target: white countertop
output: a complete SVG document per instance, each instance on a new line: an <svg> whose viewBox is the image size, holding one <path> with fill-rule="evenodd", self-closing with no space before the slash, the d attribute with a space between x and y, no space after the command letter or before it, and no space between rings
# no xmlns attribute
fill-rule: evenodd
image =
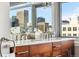
<svg viewBox="0 0 79 59"><path fill-rule="evenodd" d="M52 38L52 40L22 40L16 41L15 45L18 46L31 45L37 44L41 44L53 42L65 41L70 40L75 40L75 38Z"/></svg>

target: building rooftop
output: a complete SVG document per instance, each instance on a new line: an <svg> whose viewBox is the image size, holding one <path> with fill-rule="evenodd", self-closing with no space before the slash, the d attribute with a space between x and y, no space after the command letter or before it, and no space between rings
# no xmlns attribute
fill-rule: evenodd
<svg viewBox="0 0 79 59"><path fill-rule="evenodd" d="M62 24L68 24L71 23L67 20L64 20L63 19Z"/></svg>

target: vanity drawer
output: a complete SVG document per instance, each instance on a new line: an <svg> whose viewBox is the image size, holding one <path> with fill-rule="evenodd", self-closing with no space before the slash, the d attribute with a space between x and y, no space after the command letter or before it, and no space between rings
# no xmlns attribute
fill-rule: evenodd
<svg viewBox="0 0 79 59"><path fill-rule="evenodd" d="M29 49L29 47L27 46L17 46L16 48L16 52L28 51Z"/></svg>
<svg viewBox="0 0 79 59"><path fill-rule="evenodd" d="M29 54L27 53L23 53L17 52L16 55L16 57L29 57ZM20 53L20 54L19 55L19 53Z"/></svg>
<svg viewBox="0 0 79 59"><path fill-rule="evenodd" d="M29 55L29 46L17 46L16 49L16 54L15 52L16 56L17 57L28 57Z"/></svg>

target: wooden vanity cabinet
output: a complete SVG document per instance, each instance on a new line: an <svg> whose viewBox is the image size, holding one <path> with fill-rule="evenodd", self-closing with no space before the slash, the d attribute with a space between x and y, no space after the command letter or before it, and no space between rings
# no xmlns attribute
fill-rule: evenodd
<svg viewBox="0 0 79 59"><path fill-rule="evenodd" d="M39 44L32 45L20 46L16 46L15 52L16 51L15 53L16 57L67 57L74 56L74 40L69 40L67 41L68 40L64 41L54 42ZM13 50L12 48L11 50Z"/></svg>
<svg viewBox="0 0 79 59"><path fill-rule="evenodd" d="M30 53L32 57L50 57L52 53L52 43L48 43L46 44L42 44L34 45L30 46Z"/></svg>
<svg viewBox="0 0 79 59"><path fill-rule="evenodd" d="M16 57L29 57L29 46L17 46L15 50L16 52L15 53Z"/></svg>

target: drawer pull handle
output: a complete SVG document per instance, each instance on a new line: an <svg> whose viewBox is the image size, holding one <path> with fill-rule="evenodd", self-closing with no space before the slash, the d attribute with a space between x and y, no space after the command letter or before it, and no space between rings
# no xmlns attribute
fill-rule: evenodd
<svg viewBox="0 0 79 59"><path fill-rule="evenodd" d="M22 54L30 52L28 51L25 51L21 52L17 52L17 54Z"/></svg>

